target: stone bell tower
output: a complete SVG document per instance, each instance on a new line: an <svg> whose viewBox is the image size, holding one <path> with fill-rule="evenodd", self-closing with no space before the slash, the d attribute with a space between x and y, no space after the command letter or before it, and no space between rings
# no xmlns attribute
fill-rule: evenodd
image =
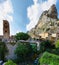
<svg viewBox="0 0 59 65"><path fill-rule="evenodd" d="M10 33L9 22L7 20L3 20L3 35L4 39L9 39L10 35Z"/></svg>

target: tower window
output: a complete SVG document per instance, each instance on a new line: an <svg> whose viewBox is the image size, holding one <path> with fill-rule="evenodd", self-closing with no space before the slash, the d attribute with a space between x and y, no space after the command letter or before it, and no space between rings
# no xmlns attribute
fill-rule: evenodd
<svg viewBox="0 0 59 65"><path fill-rule="evenodd" d="M6 30L5 33L7 32Z"/></svg>

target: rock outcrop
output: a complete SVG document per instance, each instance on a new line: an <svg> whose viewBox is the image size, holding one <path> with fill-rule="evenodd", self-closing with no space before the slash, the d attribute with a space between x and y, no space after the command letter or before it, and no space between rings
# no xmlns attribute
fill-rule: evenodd
<svg viewBox="0 0 59 65"><path fill-rule="evenodd" d="M49 37L48 36L53 34L54 32L54 35L57 31L58 25L57 18L58 20L57 16L58 18L57 14L58 16L57 10L55 5L54 6L54 3L48 11L44 11L39 19L39 20L36 26L28 32L29 35L34 38L39 38L41 34L41 36ZM47 36L45 36L45 35L46 35Z"/></svg>
<svg viewBox="0 0 59 65"><path fill-rule="evenodd" d="M52 5L50 9L49 8L47 16L52 18L57 19L57 14L58 16L56 6L54 5Z"/></svg>

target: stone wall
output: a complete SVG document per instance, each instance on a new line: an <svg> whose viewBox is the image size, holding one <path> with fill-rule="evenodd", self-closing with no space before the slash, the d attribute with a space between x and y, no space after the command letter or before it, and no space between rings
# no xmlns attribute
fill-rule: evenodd
<svg viewBox="0 0 59 65"><path fill-rule="evenodd" d="M16 57L15 53L14 52L17 46L17 44L16 44L13 46L12 44L6 43L7 49L8 49L8 53L6 55L6 59L15 59Z"/></svg>
<svg viewBox="0 0 59 65"><path fill-rule="evenodd" d="M6 43L6 44L8 51L8 52L5 57L7 59L13 59L17 58L17 57L14 52L15 51L18 44L18 43L22 42L20 43L36 43L37 45L37 49L39 52L40 46L40 41L36 41L32 40L28 41L20 41L22 40L18 41L15 45L9 44L11 43Z"/></svg>

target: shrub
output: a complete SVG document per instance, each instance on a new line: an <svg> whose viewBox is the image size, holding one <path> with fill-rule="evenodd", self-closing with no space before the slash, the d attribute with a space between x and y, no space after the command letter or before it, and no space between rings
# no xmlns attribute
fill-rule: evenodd
<svg viewBox="0 0 59 65"><path fill-rule="evenodd" d="M55 47L58 48L59 48L59 40L57 40L55 44Z"/></svg>
<svg viewBox="0 0 59 65"><path fill-rule="evenodd" d="M59 48L56 48L51 51L50 52L54 54L59 55Z"/></svg>
<svg viewBox="0 0 59 65"><path fill-rule="evenodd" d="M40 65L45 65L43 64L48 65L59 65L59 56L57 55L46 52L45 53L44 52L42 56L39 60L38 65L39 65L40 62Z"/></svg>
<svg viewBox="0 0 59 65"><path fill-rule="evenodd" d="M6 51L7 53L7 48L4 42L0 42L0 60L3 60L4 62Z"/></svg>
<svg viewBox="0 0 59 65"><path fill-rule="evenodd" d="M12 61L13 60L9 60L4 64L7 65L18 65Z"/></svg>
<svg viewBox="0 0 59 65"><path fill-rule="evenodd" d="M46 41L42 41L40 44L40 53L42 53L46 51L50 51L50 50L54 49L55 46L53 46L51 41L47 40Z"/></svg>
<svg viewBox="0 0 59 65"><path fill-rule="evenodd" d="M32 52L36 53L37 51L37 44L35 43L30 43L30 44L32 48Z"/></svg>

